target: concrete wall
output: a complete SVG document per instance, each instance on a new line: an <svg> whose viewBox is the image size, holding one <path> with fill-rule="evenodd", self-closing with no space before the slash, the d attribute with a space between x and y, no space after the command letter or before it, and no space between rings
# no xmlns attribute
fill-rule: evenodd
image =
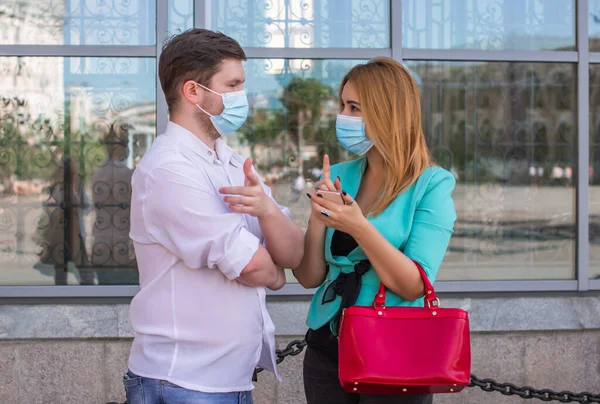
<svg viewBox="0 0 600 404"><path fill-rule="evenodd" d="M0 308L0 404L104 404L110 401L124 402L121 375L125 369L131 338L126 316L127 305L4 306ZM445 306L471 306L473 363L472 370L477 376L542 388L600 393L600 299L594 297L576 298L462 299ZM280 368L284 381L279 385L267 371L260 374L254 396L256 404L296 404L305 403L301 375L302 355L285 359ZM269 307L279 330L278 345L281 349L293 339L302 339L304 330L302 312L306 302L270 302ZM522 399L503 396L499 393L486 393L474 387L459 394L437 396L434 403L525 403ZM296 332L284 333L296 328Z"/></svg>

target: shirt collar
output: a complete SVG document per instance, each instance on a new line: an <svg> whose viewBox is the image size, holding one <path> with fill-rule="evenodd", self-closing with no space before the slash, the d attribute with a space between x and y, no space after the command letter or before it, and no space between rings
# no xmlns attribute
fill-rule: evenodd
<svg viewBox="0 0 600 404"><path fill-rule="evenodd" d="M241 168L241 164L237 160L235 151L228 145L226 143L222 138L218 138L216 142L216 150L220 160L224 164L230 164L237 168Z"/></svg>
<svg viewBox="0 0 600 404"><path fill-rule="evenodd" d="M217 154L221 163L225 165L230 163L236 167L240 167L239 161L238 163L234 156L234 152L222 139L218 138L215 145L216 153L191 132L179 125L169 120L165 133L169 136L173 136L184 145L210 163L214 163L217 159Z"/></svg>

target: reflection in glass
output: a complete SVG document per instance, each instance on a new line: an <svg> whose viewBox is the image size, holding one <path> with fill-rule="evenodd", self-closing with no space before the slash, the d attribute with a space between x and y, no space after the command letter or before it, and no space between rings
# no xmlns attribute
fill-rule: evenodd
<svg viewBox="0 0 600 404"><path fill-rule="evenodd" d="M156 8L154 0L26 0L14 1L0 1L0 44L67 45L155 45Z"/></svg>
<svg viewBox="0 0 600 404"><path fill-rule="evenodd" d="M168 30L169 36L185 31L191 28L193 28L194 10L193 0L168 0Z"/></svg>
<svg viewBox="0 0 600 404"><path fill-rule="evenodd" d="M92 201L95 213L95 219L92 229L92 250L90 254L91 265L96 274L99 284L134 284L138 282L133 243L129 237L130 221L131 180L135 165L128 164L129 151L128 146L129 141L135 142L133 136L136 130L134 126L124 121L112 126L108 134L102 141L104 158L95 168L91 181L92 187ZM118 271L113 270L118 267Z"/></svg>
<svg viewBox="0 0 600 404"><path fill-rule="evenodd" d="M438 163L455 174L458 181L454 196L458 217L454 233L439 280L545 279L573 279L575 246L575 199L576 145L575 92L576 78L574 65L567 64L514 63L408 62L409 67L420 76L424 131L433 156Z"/></svg>
<svg viewBox="0 0 600 404"><path fill-rule="evenodd" d="M589 272L590 278L596 279L600 279L600 65L594 64L590 66L590 112L589 116L590 138L590 162L589 173L590 177L589 196L589 218L590 222L589 233L590 243Z"/></svg>
<svg viewBox="0 0 600 404"><path fill-rule="evenodd" d="M325 47L358 48L388 48L390 44L390 0L267 0L212 0L212 29L223 32L239 41L242 46L251 47L320 48Z"/></svg>
<svg viewBox="0 0 600 404"><path fill-rule="evenodd" d="M129 180L136 163L151 143L155 133L156 112L155 103L155 63L153 59L103 58L0 57L0 143L0 276L0 284L31 285L58 284L137 283L135 258L128 238L129 216Z"/></svg>
<svg viewBox="0 0 600 404"><path fill-rule="evenodd" d="M589 43L589 51L600 51L600 0L588 0L588 7L589 17L588 21Z"/></svg>
<svg viewBox="0 0 600 404"><path fill-rule="evenodd" d="M530 50L571 50L575 48L575 9L573 0L402 0L403 46L410 48L443 49Z"/></svg>

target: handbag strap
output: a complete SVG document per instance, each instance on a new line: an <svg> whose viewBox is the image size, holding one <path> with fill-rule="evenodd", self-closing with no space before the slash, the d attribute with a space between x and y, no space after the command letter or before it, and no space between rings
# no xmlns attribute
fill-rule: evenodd
<svg viewBox="0 0 600 404"><path fill-rule="evenodd" d="M417 262L413 260L414 263L419 271L421 277L424 285L425 292L424 307L432 309L436 309L439 308L440 303L435 291L427 275L421 265ZM385 308L386 292L386 288L382 281L380 282L380 286L373 303L373 308Z"/></svg>

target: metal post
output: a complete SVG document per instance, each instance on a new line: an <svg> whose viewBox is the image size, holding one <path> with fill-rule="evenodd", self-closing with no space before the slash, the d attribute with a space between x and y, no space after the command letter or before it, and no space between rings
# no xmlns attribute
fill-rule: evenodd
<svg viewBox="0 0 600 404"><path fill-rule="evenodd" d="M588 272L589 258L589 59L588 0L577 0L577 25L578 71L578 100L577 117L578 127L577 160L577 185L576 194L577 214L576 218L577 232L576 250L577 256L577 270L578 290L583 291L588 290L589 276Z"/></svg>
<svg viewBox="0 0 600 404"><path fill-rule="evenodd" d="M164 132L168 121L168 109L165 97L160 82L158 74L158 69L160 56L163 44L168 36L168 0L157 0L156 5L156 69L157 73L156 84L156 135Z"/></svg>
<svg viewBox="0 0 600 404"><path fill-rule="evenodd" d="M207 3L210 3L210 0L194 0L194 28L210 28L209 20L208 17L210 14L207 8Z"/></svg>
<svg viewBox="0 0 600 404"><path fill-rule="evenodd" d="M391 39L390 37L391 45L390 43L391 48L392 58L397 61L402 62L402 14L403 0L392 0L390 7L390 23Z"/></svg>

